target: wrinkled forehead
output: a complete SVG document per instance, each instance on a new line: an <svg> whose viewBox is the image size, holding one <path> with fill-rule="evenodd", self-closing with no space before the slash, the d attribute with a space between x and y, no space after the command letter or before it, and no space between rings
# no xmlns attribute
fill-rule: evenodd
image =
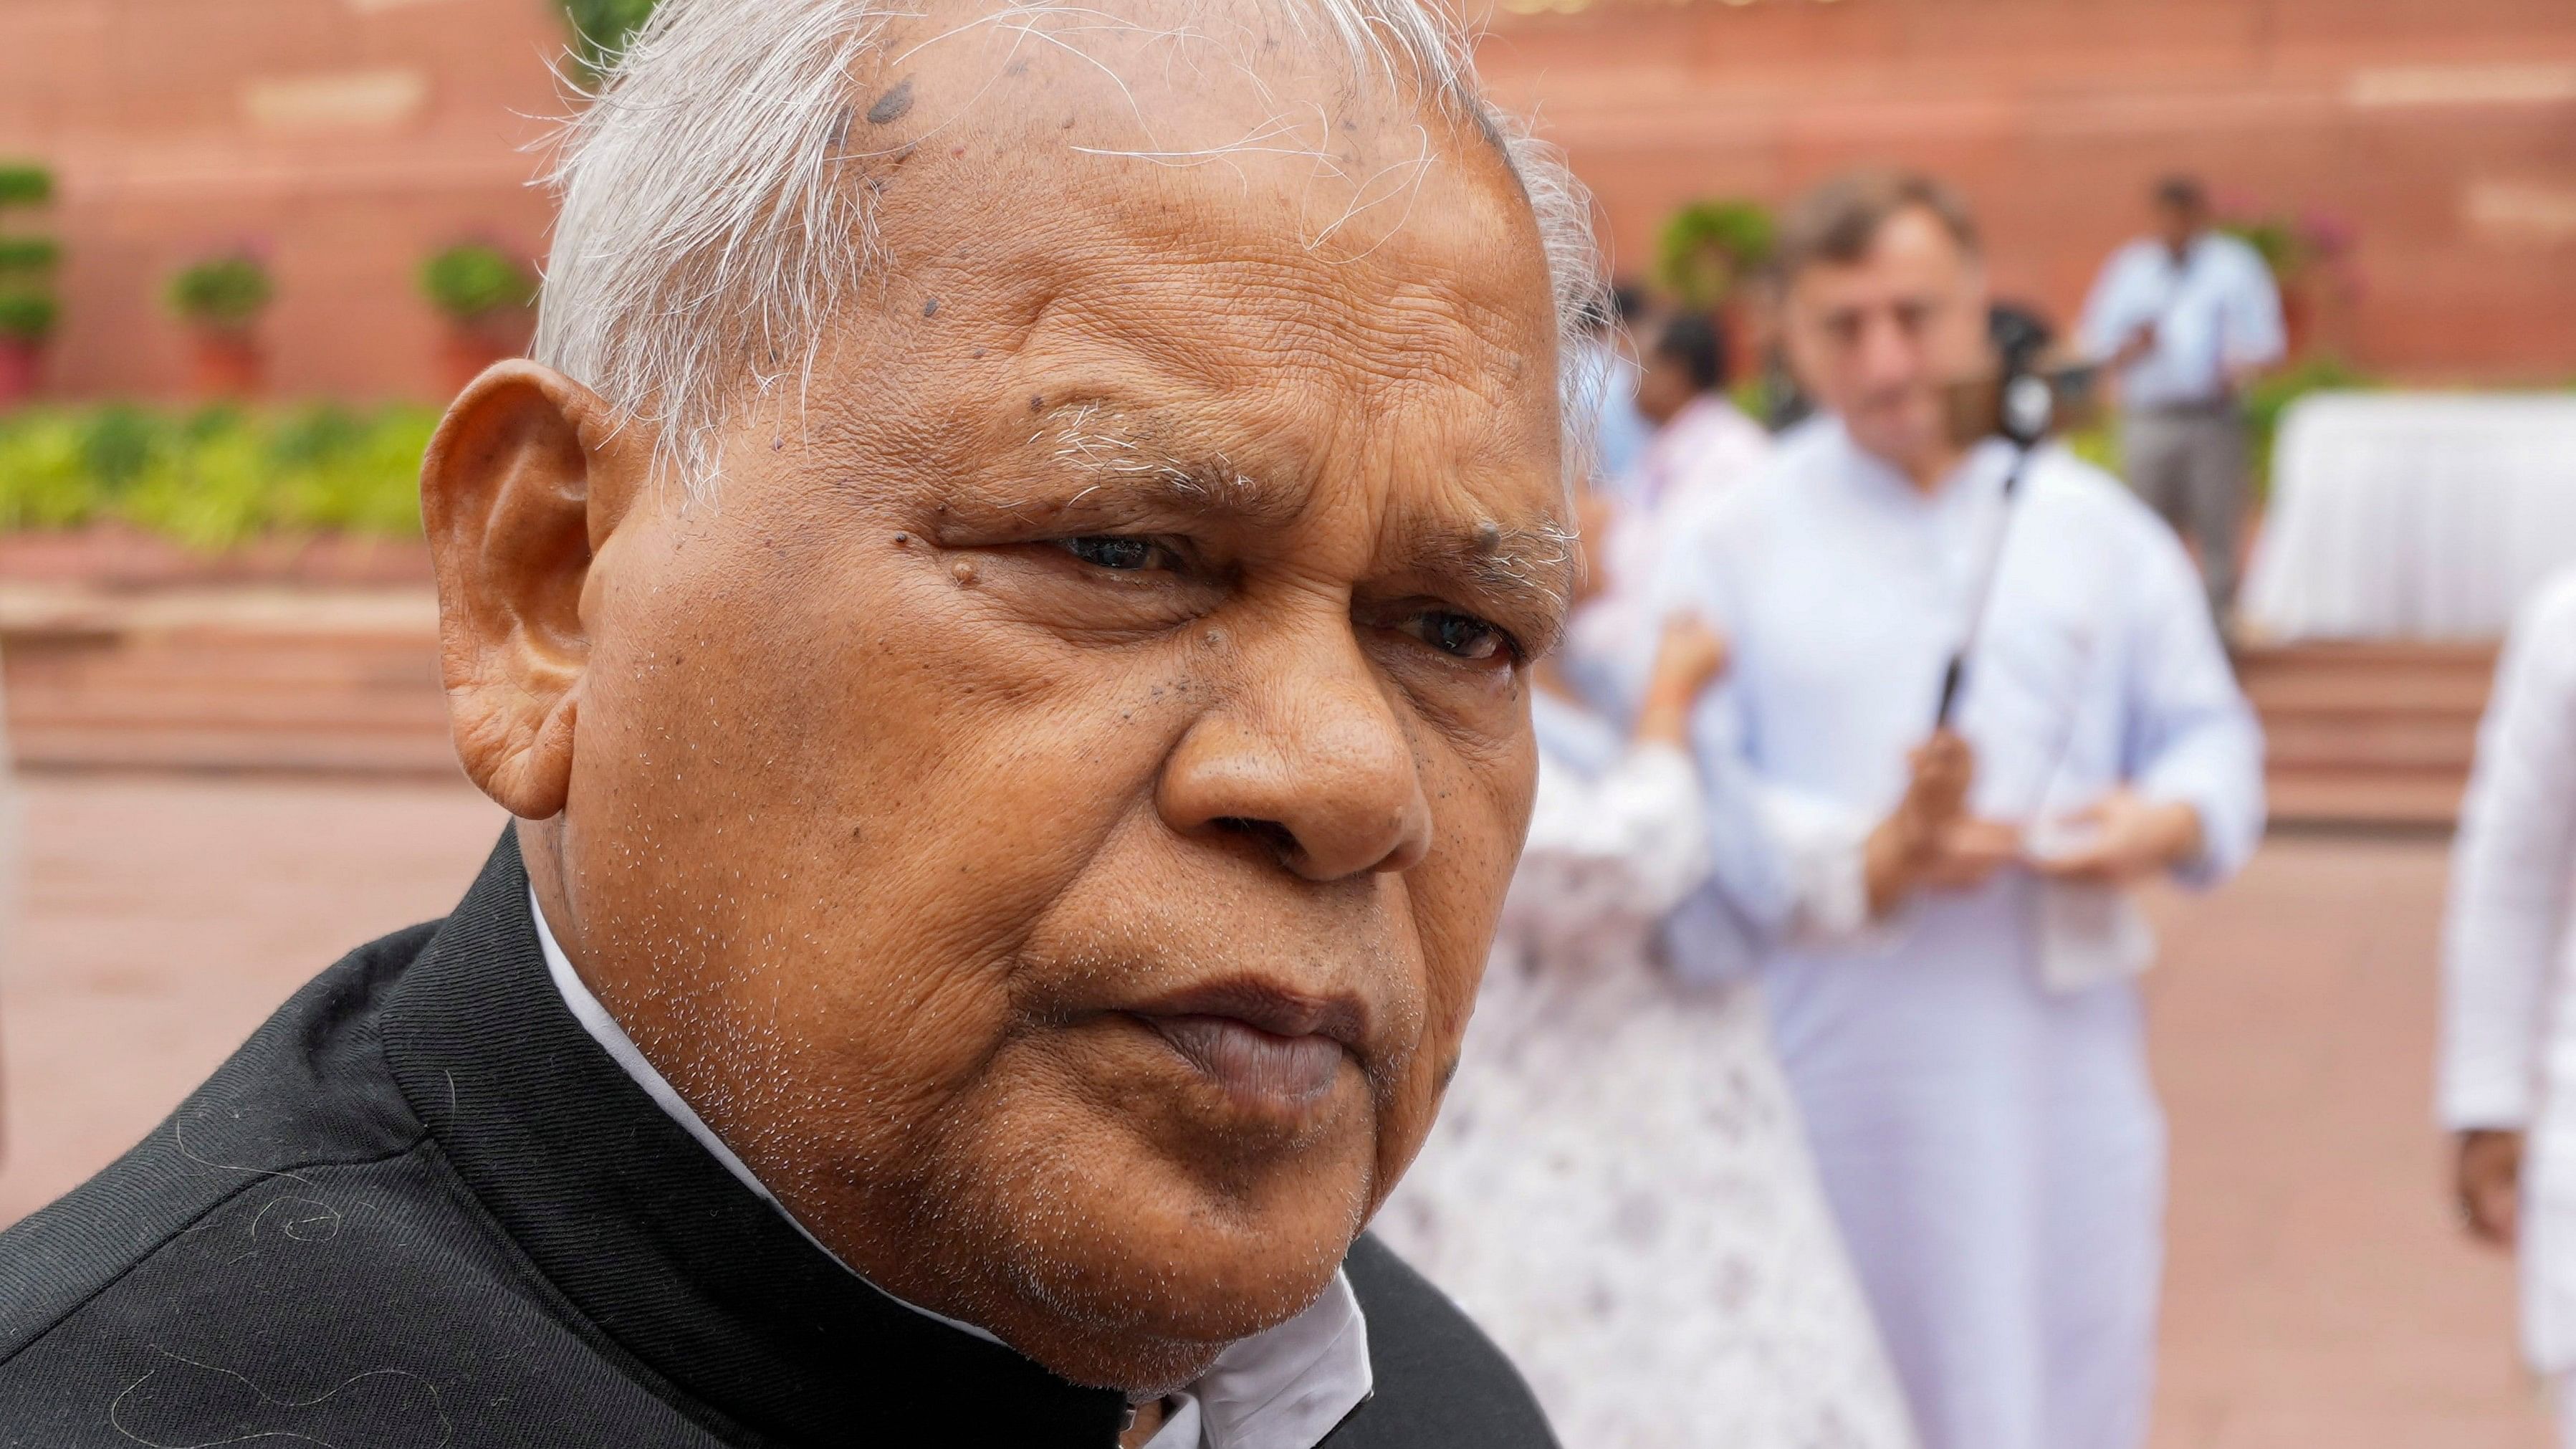
<svg viewBox="0 0 2576 1449"><path fill-rule="evenodd" d="M1352 46L1313 32L1330 4L1302 7L1177 0L1121 0L1111 8L941 6L892 28L864 65L844 154L861 163L909 164L925 150L961 158L985 143L1008 155L1021 186L1043 186L1050 170L1067 186L1099 191L1150 190L1151 173L1198 174L1265 202L1265 224L1285 225L1325 262L1363 257L1407 230L1421 204L1468 206L1494 252L1522 250L1545 271L1529 209L1500 138L1452 80L1392 47Z"/></svg>
<svg viewBox="0 0 2576 1449"><path fill-rule="evenodd" d="M1086 24L1020 9L910 25L858 81L851 151L868 157L892 279L883 318L928 308L963 325L1000 326L988 365L957 378L970 395L1006 371L1044 412L1095 399L1122 413L1223 396L1230 436L1198 445L1261 449L1242 433L1269 430L1277 469L1326 451L1352 455L1365 471L1502 494L1485 511L1553 514L1560 446L1554 301L1538 226L1506 156L1470 114L1423 90L1420 76L1362 68L1293 31L1257 29L1271 6L1226 6L1244 25L1195 32L1094 15Z"/></svg>

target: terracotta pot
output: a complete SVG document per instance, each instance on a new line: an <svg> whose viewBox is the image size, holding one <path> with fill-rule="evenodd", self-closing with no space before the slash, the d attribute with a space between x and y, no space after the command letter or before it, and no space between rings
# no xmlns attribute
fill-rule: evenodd
<svg viewBox="0 0 2576 1449"><path fill-rule="evenodd" d="M448 397L460 392L480 373L496 362L525 353L524 326L505 327L479 322L453 322L443 336L440 352L440 383Z"/></svg>
<svg viewBox="0 0 2576 1449"><path fill-rule="evenodd" d="M194 331L191 359L191 393L202 399L232 399L256 396L264 387L264 354L254 333L205 328Z"/></svg>
<svg viewBox="0 0 2576 1449"><path fill-rule="evenodd" d="M43 345L40 341L12 337L0 339L0 409L22 402L34 394L40 380Z"/></svg>

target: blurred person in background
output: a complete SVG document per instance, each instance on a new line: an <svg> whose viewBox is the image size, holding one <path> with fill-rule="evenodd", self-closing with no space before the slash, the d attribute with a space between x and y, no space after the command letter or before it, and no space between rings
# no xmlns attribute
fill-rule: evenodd
<svg viewBox="0 0 2576 1449"><path fill-rule="evenodd" d="M2195 548L2213 618L2229 621L2238 584L2240 536L2248 505L2248 436L2240 399L2247 385L2285 355L2281 301L2268 266L2253 246L2211 228L2210 204L2199 180L2175 175L2158 182L2152 192L2154 231L2123 246L2107 261L2086 305L2081 329L2084 346L2116 376L2122 468L2131 487Z"/></svg>
<svg viewBox="0 0 2576 1449"><path fill-rule="evenodd" d="M2445 943L2445 1023L2439 1086L2439 1116L2455 1137L2457 1210L2474 1238L2520 1254L2523 1345L2530 1366L2553 1382L2564 1444L2576 1447L2576 1013L2568 928L2571 893L2576 893L2576 571L2568 571L2538 591L2515 623L2500 661L2455 844Z"/></svg>
<svg viewBox="0 0 2576 1449"><path fill-rule="evenodd" d="M1668 312L1652 318L1636 393L1637 410L1655 428L1652 437L1624 475L1618 493L1634 513L1669 518L1750 475L1769 456L1769 435L1729 398L1728 343L1716 319L1694 313Z"/></svg>
<svg viewBox="0 0 2576 1449"><path fill-rule="evenodd" d="M1562 1441L1586 1449L1900 1449L1911 1442L1901 1401L1821 1192L1749 982L1686 982L1671 973L1657 939L1664 915L1707 878L1707 816L1686 741L1691 708L1724 667L1724 642L1701 624L1664 625L1642 702L1626 735L1582 703L1550 660L1535 666L1532 716L1541 762L1529 833L1459 1064L1433 1133L1375 1229L1493 1334L1528 1378ZM1599 500L1587 500L1586 524L1607 521Z"/></svg>
<svg viewBox="0 0 2576 1449"><path fill-rule="evenodd" d="M1666 540L1730 487L1753 475L1770 455L1771 437L1728 398L1727 340L1719 324L1707 316L1673 311L1649 312L1642 318L1646 331L1635 395L1636 410L1655 429L1642 450L1609 486L1613 511L1596 547L1608 582L1577 611L1566 649L1566 678L1595 707L1623 719L1634 707L1662 618L1652 596L1655 574Z"/></svg>
<svg viewBox="0 0 2576 1449"><path fill-rule="evenodd" d="M1573 389L1577 407L1588 411L1594 451L1593 472L1596 482L1617 480L1631 467L1652 436L1653 427L1640 412L1637 397L1641 370L1628 329L1644 307L1641 292L1631 283L1614 283L1602 288L1586 306L1584 330L1572 365Z"/></svg>
<svg viewBox="0 0 2576 1449"><path fill-rule="evenodd" d="M1677 911L1668 938L1676 969L1694 977L1757 970L1779 1052L1832 1204L1929 1449L2134 1449L2145 1435L2161 1256L2165 1131L2147 1068L2137 973L2153 953L2124 890L2161 874L2204 885L2228 876L2254 848L2263 817L2259 729L2229 670L2188 558L2167 529L2116 482L2052 443L2028 456L2014 492L2015 447L1952 427L1952 389L1994 368L1976 229L1951 189L1919 174L1867 173L1823 185L1787 217L1782 248L1786 344L1819 414L1786 437L1761 476L1727 493L1667 554L1662 595L1725 633L1735 662L1694 717L1694 745L1711 792L1714 883ZM1934 730L1948 662L1974 636L1955 729Z"/></svg>

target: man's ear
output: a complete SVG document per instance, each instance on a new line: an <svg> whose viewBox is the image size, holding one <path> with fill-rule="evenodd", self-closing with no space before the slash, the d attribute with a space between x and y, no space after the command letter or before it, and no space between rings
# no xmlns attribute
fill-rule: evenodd
<svg viewBox="0 0 2576 1449"><path fill-rule="evenodd" d="M452 732L462 764L473 783L516 817L547 820L563 811L569 787L579 695L589 647L581 606L594 555L647 483L651 448L645 427L615 412L590 390L547 368L516 359L495 365L470 384L449 409L425 456L421 484L424 525L436 569L441 619L442 666Z"/></svg>

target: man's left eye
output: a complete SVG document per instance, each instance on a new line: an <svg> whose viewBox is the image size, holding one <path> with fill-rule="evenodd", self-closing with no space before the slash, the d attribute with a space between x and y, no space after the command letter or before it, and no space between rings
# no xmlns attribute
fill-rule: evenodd
<svg viewBox="0 0 2576 1449"><path fill-rule="evenodd" d="M1516 652L1513 640L1503 629L1475 616L1449 610L1430 610L1412 616L1402 628L1432 647L1461 660L1484 661Z"/></svg>
<svg viewBox="0 0 2576 1449"><path fill-rule="evenodd" d="M1082 561L1106 569L1125 572L1172 566L1176 562L1170 549L1148 538L1124 536L1084 536L1058 540L1058 546Z"/></svg>

